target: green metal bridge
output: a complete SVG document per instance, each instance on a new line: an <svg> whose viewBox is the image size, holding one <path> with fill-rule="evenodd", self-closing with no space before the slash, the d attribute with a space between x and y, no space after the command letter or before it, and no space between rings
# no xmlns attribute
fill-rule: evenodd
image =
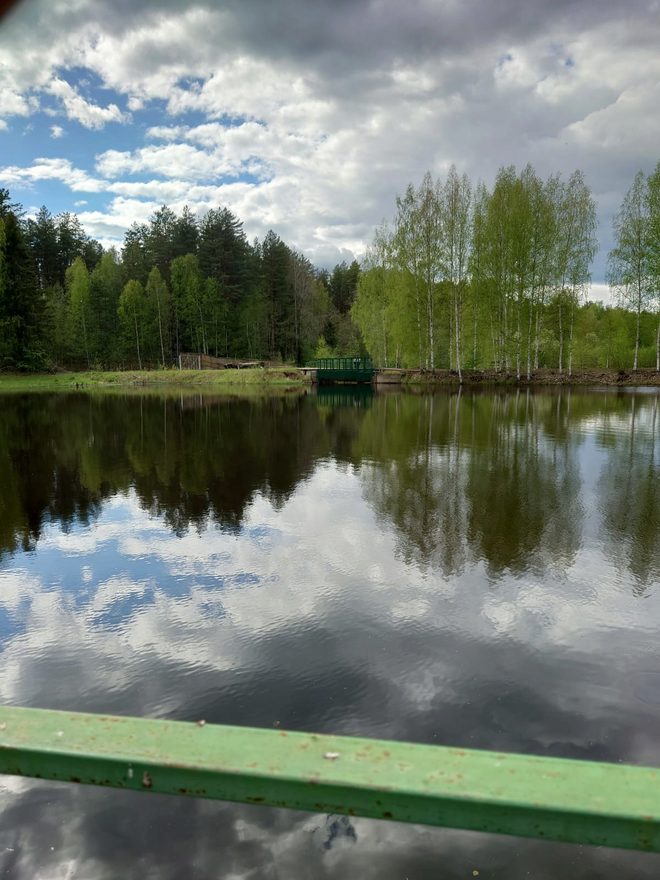
<svg viewBox="0 0 660 880"><path fill-rule="evenodd" d="M316 381L320 383L335 383L339 382L362 383L370 383L376 371L372 364L371 359L367 357L355 356L351 357L322 358L311 361L307 364L308 368L315 370Z"/></svg>
<svg viewBox="0 0 660 880"><path fill-rule="evenodd" d="M83 714L0 706L0 774L240 802L515 835L584 844L660 852L660 769L327 735L212 725L202 722L181 722Z"/></svg>

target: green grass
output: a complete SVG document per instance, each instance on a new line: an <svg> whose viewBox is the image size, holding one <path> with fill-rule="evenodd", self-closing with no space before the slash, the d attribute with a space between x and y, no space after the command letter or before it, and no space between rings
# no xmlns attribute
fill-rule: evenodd
<svg viewBox="0 0 660 880"><path fill-rule="evenodd" d="M0 392L19 391L61 391L125 388L202 387L221 391L269 388L281 388L306 387L311 381L296 367L280 367L216 370L194 370L112 371L66 372L50 374L0 374Z"/></svg>

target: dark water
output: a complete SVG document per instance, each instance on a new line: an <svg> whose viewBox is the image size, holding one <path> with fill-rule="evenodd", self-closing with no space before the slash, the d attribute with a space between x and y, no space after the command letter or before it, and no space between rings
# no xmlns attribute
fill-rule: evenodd
<svg viewBox="0 0 660 880"><path fill-rule="evenodd" d="M653 392L490 392L417 396L354 393L232 400L213 396L0 396L0 702L22 705L297 729L660 765L660 399ZM660 857L394 824L4 778L0 780L0 877L7 878L282 878L401 880L479 878L658 878Z"/></svg>

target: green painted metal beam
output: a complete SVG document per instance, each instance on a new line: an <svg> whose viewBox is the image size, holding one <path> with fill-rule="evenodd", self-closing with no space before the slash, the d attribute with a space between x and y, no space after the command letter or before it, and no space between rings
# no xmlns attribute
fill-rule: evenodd
<svg viewBox="0 0 660 880"><path fill-rule="evenodd" d="M121 788L359 816L660 852L660 769L527 756L345 737L189 723L2 707L0 711L0 773Z"/></svg>

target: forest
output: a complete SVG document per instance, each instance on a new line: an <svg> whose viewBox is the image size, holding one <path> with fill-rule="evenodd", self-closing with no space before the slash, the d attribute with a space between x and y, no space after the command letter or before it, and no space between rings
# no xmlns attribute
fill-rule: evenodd
<svg viewBox="0 0 660 880"><path fill-rule="evenodd" d="M491 191L481 182L475 186L452 167L444 180L427 173L419 187L409 186L397 200L395 218L378 229L363 266L352 314L376 363L456 370L486 368L529 375L541 366L572 372L573 367L633 368L654 366L660 371L660 162L651 177L638 174L614 221L615 246L608 256L609 280L617 306L585 302L596 245L596 204L580 170L565 180L556 174L543 181L528 164L519 174L514 167L501 168Z"/></svg>
<svg viewBox="0 0 660 880"><path fill-rule="evenodd" d="M531 166L501 168L491 190L451 168L443 179L427 173L418 187L411 184L396 200L393 220L380 226L362 264L341 262L331 270L318 268L272 231L250 243L240 220L226 206L197 217L187 206L179 215L164 205L146 222L127 229L121 248L106 249L87 235L75 213L52 214L45 206L31 217L0 188L0 370L150 368L174 366L183 351L299 365L316 356L369 353L377 365L434 369L494 369L528 376L538 367L624 369L660 366L660 162L651 176L636 175L614 221L615 245L607 259L615 306L585 300L596 247L596 204L581 171L541 179Z"/></svg>

